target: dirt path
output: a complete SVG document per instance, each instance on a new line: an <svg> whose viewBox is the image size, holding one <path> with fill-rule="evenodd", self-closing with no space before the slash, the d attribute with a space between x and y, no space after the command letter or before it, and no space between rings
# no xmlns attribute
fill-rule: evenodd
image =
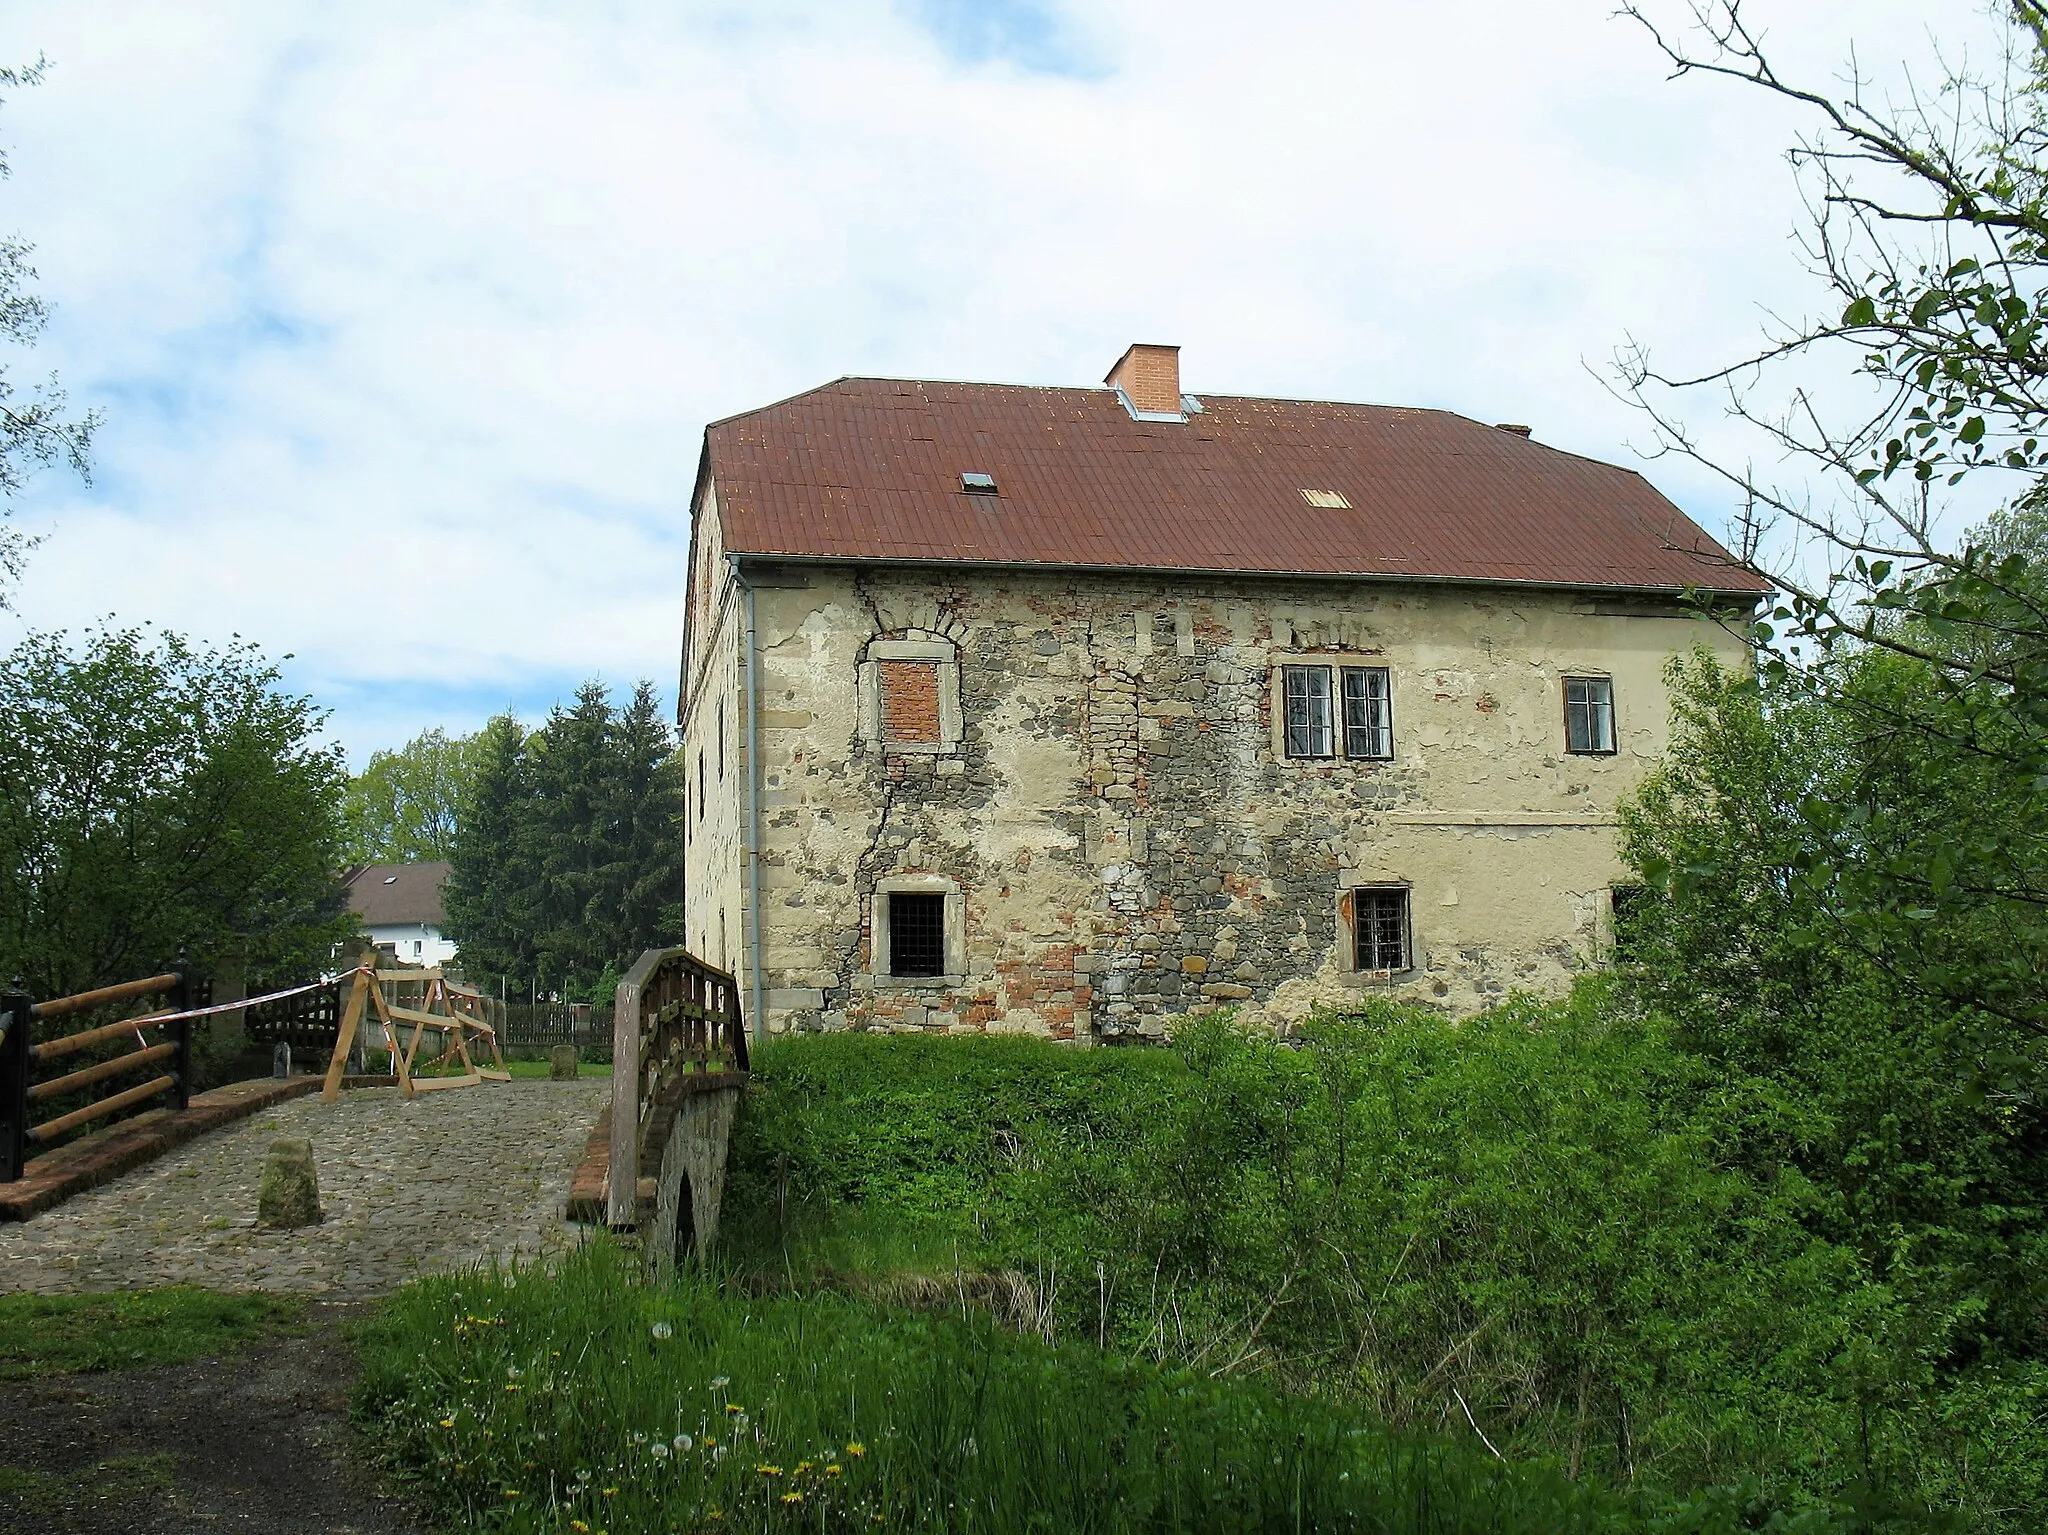
<svg viewBox="0 0 2048 1535"><path fill-rule="evenodd" d="M316 1304L308 1309L308 1331L226 1356L156 1369L0 1383L0 1528L50 1535L190 1535L196 1531L247 1532L251 1535L418 1535L419 1527L381 1489L366 1446L346 1417L357 1364L340 1331L352 1307Z"/></svg>

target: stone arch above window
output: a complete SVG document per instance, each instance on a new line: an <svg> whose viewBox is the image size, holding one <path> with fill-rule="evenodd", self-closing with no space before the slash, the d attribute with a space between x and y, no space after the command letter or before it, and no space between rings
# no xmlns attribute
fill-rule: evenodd
<svg viewBox="0 0 2048 1535"><path fill-rule="evenodd" d="M957 648L949 639L915 633L909 638L873 640L859 671L861 736L865 742L891 752L943 755L957 751L963 733Z"/></svg>

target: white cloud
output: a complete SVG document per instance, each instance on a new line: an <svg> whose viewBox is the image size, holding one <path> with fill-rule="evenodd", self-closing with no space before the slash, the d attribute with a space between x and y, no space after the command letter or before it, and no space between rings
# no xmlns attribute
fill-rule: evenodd
<svg viewBox="0 0 2048 1535"><path fill-rule="evenodd" d="M532 712L591 674L673 677L691 480L704 423L849 372L1091 383L1131 339L1180 341L1191 389L1426 403L1535 424L1541 439L1622 462L1643 429L1586 371L1631 332L1686 360L1721 361L1756 334L1759 301L1796 310L1810 300L1788 240L1798 207L1780 157L1796 119L1737 87L1666 80L1648 41L1601 0L1545 5L1131 3L1115 7L924 0L744 5L53 3L14 4L0 23L0 57L52 56L51 79L0 114L16 169L0 221L38 241L47 294L62 305L41 358L109 416L93 490L45 477L21 515L52 530L17 601L26 623L72 625L102 611L296 652L293 681L335 704L337 732L357 757L434 722L465 729L508 701ZM1831 72L1856 37L1867 57L1925 53L1919 5L1780 0L1776 46L1809 74ZM1653 465L1647 472L1712 527L1726 509L1704 477Z"/></svg>

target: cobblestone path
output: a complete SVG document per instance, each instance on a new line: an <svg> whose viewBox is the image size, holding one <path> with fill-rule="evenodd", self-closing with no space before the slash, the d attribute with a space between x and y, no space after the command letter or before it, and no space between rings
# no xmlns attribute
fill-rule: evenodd
<svg viewBox="0 0 2048 1535"><path fill-rule="evenodd" d="M422 1272L442 1271L495 1255L529 1257L573 1245L578 1230L561 1221L561 1204L584 1142L611 1090L608 1079L563 1082L525 1080L422 1095L408 1103L395 1088L351 1090L330 1106L314 1096L293 1100L198 1141L25 1222L0 1225L0 1291L105 1291L185 1284L362 1298L382 1294ZM280 1134L311 1139L325 1223L289 1231L258 1230L257 1190L265 1149Z"/></svg>

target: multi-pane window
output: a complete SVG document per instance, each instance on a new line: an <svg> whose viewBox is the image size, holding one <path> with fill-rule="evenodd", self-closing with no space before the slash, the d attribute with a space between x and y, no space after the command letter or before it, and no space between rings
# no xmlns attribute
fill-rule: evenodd
<svg viewBox="0 0 2048 1535"><path fill-rule="evenodd" d="M899 892L888 893L889 974L900 977L935 977L944 973L945 943L945 895L941 892Z"/></svg>
<svg viewBox="0 0 2048 1535"><path fill-rule="evenodd" d="M1393 756L1392 741L1389 673L1386 668L1343 668L1342 674L1346 755L1355 759L1388 760Z"/></svg>
<svg viewBox="0 0 2048 1535"><path fill-rule="evenodd" d="M1338 755L1340 744L1343 756L1363 760L1386 760L1393 757L1389 676L1387 668L1340 667L1317 665L1283 666L1284 748L1288 758L1330 758Z"/></svg>
<svg viewBox="0 0 2048 1535"><path fill-rule="evenodd" d="M1326 758L1333 755L1330 668L1325 666L1290 666L1283 667L1286 755L1295 758Z"/></svg>
<svg viewBox="0 0 2048 1535"><path fill-rule="evenodd" d="M1354 968L1364 972L1395 972L1409 969L1409 893L1406 887L1367 887L1353 891Z"/></svg>
<svg viewBox="0 0 2048 1535"><path fill-rule="evenodd" d="M1579 754L1612 754L1615 750L1612 680L1604 677L1568 677L1564 679L1567 751Z"/></svg>

